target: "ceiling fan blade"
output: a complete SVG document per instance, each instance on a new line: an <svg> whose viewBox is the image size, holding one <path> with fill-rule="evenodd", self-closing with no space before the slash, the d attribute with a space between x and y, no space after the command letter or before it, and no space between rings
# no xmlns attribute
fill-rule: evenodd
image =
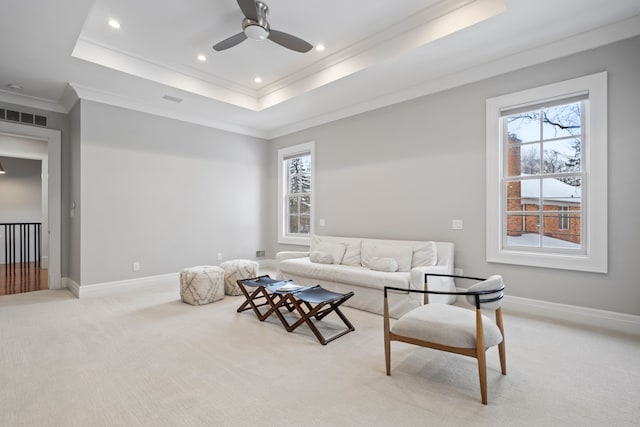
<svg viewBox="0 0 640 427"><path fill-rule="evenodd" d="M243 31L226 39L220 42L213 46L213 50L220 51L236 46L247 38Z"/></svg>
<svg viewBox="0 0 640 427"><path fill-rule="evenodd" d="M304 40L284 32L279 31L271 29L268 38L274 42L282 46L295 51L303 53L307 52L312 49L312 45Z"/></svg>
<svg viewBox="0 0 640 427"><path fill-rule="evenodd" d="M255 21L259 21L255 0L236 0L243 14L248 18Z"/></svg>

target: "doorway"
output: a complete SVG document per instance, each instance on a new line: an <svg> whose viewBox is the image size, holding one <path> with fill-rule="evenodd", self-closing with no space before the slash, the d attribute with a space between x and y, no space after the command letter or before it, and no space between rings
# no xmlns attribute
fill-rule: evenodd
<svg viewBox="0 0 640 427"><path fill-rule="evenodd" d="M48 236L42 234L42 223L48 200L46 192L43 192L43 160L37 159L6 157L0 156L0 295L4 295L48 289L47 264L48 254L43 252L42 248ZM46 145L42 143L43 152L46 156Z"/></svg>
<svg viewBox="0 0 640 427"><path fill-rule="evenodd" d="M41 164L42 197L41 246L40 266L27 264L15 269L14 277L22 276L29 277L30 286L23 285L22 289L29 290L36 290L31 288L37 286L41 289L46 281L45 289L62 289L61 268L61 136L61 131L0 121L0 156L13 158L39 160ZM5 271L0 271L0 277L11 278L5 267ZM16 290L20 289L14 279L7 284L14 286Z"/></svg>

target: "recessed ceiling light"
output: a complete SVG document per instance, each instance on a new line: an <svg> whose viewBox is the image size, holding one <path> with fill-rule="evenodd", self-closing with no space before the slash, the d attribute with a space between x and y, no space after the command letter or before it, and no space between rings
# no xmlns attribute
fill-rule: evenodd
<svg viewBox="0 0 640 427"><path fill-rule="evenodd" d="M205 55L201 54L200 53L197 57L198 60L202 62L205 62L207 59Z"/></svg>
<svg viewBox="0 0 640 427"><path fill-rule="evenodd" d="M322 44L318 44L315 49L318 51L323 51L325 50L325 46Z"/></svg>
<svg viewBox="0 0 640 427"><path fill-rule="evenodd" d="M254 80L255 83L261 83L262 81L263 80L259 77L255 77Z"/></svg>
<svg viewBox="0 0 640 427"><path fill-rule="evenodd" d="M23 87L17 84L9 83L11 84L7 84L7 87L14 90L23 90Z"/></svg>
<svg viewBox="0 0 640 427"><path fill-rule="evenodd" d="M108 22L109 26L110 26L115 29L119 29L120 27L120 23L115 19L110 19Z"/></svg>

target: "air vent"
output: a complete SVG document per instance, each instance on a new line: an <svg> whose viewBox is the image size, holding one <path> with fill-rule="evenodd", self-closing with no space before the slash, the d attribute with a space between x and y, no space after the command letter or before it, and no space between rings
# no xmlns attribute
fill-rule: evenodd
<svg viewBox="0 0 640 427"><path fill-rule="evenodd" d="M164 95L162 98L166 100L178 103L183 101L183 99L176 97L168 95Z"/></svg>
<svg viewBox="0 0 640 427"><path fill-rule="evenodd" d="M19 112L11 110L7 110L7 115L6 119L9 121L12 121L19 122L20 114Z"/></svg>
<svg viewBox="0 0 640 427"><path fill-rule="evenodd" d="M34 120L34 116L33 114L25 113L21 113L21 120L20 120L22 123L33 124Z"/></svg>
<svg viewBox="0 0 640 427"><path fill-rule="evenodd" d="M38 126L47 127L47 117L30 113L22 112L6 109L0 109L0 120L3 120Z"/></svg>

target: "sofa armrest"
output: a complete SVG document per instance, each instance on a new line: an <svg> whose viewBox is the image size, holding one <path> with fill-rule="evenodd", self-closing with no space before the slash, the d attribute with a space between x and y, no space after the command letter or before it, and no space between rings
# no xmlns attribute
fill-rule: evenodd
<svg viewBox="0 0 640 427"><path fill-rule="evenodd" d="M283 280L282 274L280 270L280 262L289 259L308 257L310 253L307 251L282 251L277 253L276 254L276 279Z"/></svg>
<svg viewBox="0 0 640 427"><path fill-rule="evenodd" d="M412 268L410 274L410 289L424 290L424 281L426 273L435 274L451 274L451 265L437 265L435 266L422 266ZM453 279L449 277L435 277L429 278L428 289L433 291L450 292L454 292L457 290ZM456 295L430 295L429 302L436 303L454 304L456 301Z"/></svg>

